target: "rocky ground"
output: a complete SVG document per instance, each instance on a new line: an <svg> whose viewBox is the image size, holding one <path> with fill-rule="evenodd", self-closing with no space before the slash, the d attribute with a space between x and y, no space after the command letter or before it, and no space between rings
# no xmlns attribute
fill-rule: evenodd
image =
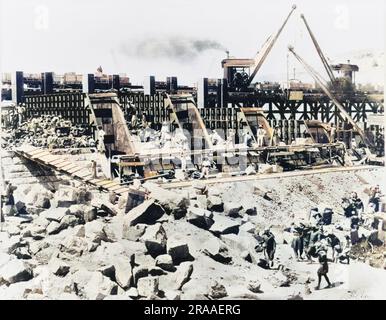
<svg viewBox="0 0 386 320"><path fill-rule="evenodd" d="M79 183L61 177L49 184L44 181L31 181L19 184L14 196L18 207L23 214L7 218L0 233L0 299L7 299L378 299L386 299L386 270L370 266L370 261L353 260L350 265L330 263L329 277L334 284L334 288L315 291L317 263L310 264L294 259L290 245L290 234L282 231L292 222L306 217L311 207L329 207L335 209L334 223L344 223L340 201L348 192L355 191L366 201L365 189L370 185L383 182L378 179L386 173L384 169L354 173L333 173L310 176L216 185L211 187L207 196L199 194L203 185L198 182L188 189L167 191L152 183L142 185L150 194L149 199L125 214L126 198L113 199L110 195L86 188ZM274 267L271 271L256 265L263 254L254 251L256 243L253 233L270 225L278 243ZM382 247L376 253L384 262L386 250ZM18 163L18 159L13 159L9 168Z"/></svg>

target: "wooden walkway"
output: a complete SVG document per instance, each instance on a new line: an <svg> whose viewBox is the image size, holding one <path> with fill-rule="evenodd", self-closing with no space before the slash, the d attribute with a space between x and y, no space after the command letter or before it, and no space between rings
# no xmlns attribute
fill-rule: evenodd
<svg viewBox="0 0 386 320"><path fill-rule="evenodd" d="M64 159L62 155L53 155L48 149L36 148L30 148L26 150L20 149L13 150L16 154L24 158L32 161L75 179L106 192L113 192L119 195L131 191L127 186L123 186L118 182L107 179L103 179L93 178L89 168L81 167L77 163Z"/></svg>

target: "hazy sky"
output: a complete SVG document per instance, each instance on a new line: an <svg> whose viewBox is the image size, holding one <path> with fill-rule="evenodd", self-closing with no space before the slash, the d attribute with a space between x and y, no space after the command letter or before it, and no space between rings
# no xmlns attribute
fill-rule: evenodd
<svg viewBox="0 0 386 320"><path fill-rule="evenodd" d="M241 0L235 1L221 0L161 0L121 1L79 0L1 0L0 58L2 71L23 70L27 72L53 71L59 73L74 71L78 73L94 72L100 64L106 73L127 73L135 83L140 83L145 75L155 75L160 81L167 76L177 75L180 83L191 84L203 77L222 77L221 60L226 56L223 47L230 51L231 56L252 58L268 36L277 30L289 12L294 2L298 7L257 76L256 80L283 80L286 74L288 44L294 45L299 54L319 70L321 64L299 14L304 13L326 56L333 58L339 56L349 59L352 52L359 50L375 50L384 51L385 35L385 0L349 0L343 1L277 0L273 1ZM296 67L296 77L304 77L303 69L290 57L289 62L291 74ZM217 49L207 49L196 44L204 44L208 41ZM177 43L177 53L169 51Z"/></svg>

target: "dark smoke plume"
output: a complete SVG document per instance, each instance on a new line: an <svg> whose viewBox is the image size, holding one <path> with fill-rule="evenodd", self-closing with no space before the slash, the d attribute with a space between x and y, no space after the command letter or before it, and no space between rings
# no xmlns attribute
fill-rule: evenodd
<svg viewBox="0 0 386 320"><path fill-rule="evenodd" d="M154 38L143 39L136 41L130 41L129 43L122 46L122 50L125 54L145 59L164 58L183 61L194 59L203 52L209 50L215 50L226 51L226 48L217 41L206 39L196 39L180 37L158 38L152 37Z"/></svg>

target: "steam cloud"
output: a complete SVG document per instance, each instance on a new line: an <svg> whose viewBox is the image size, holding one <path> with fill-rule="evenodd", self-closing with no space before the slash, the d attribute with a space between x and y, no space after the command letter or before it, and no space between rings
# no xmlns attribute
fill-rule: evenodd
<svg viewBox="0 0 386 320"><path fill-rule="evenodd" d="M168 38L150 38L138 41L131 41L129 43L122 46L122 50L124 54L145 59L164 58L183 61L194 59L203 52L209 50L215 50L226 51L226 49L223 45L216 41L207 39L197 39L178 37L172 37Z"/></svg>

